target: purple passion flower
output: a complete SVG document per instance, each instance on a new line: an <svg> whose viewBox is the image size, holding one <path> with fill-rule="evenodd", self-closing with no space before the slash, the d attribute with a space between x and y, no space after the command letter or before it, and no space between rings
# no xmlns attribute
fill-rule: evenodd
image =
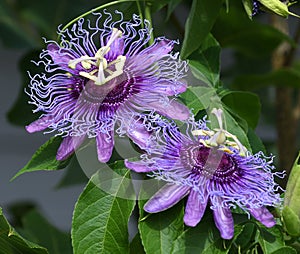
<svg viewBox="0 0 300 254"><path fill-rule="evenodd" d="M187 84L182 80L187 70L187 63L179 59L178 53L171 53L176 42L162 37L156 38L150 46L151 31L148 20L143 21L135 14L131 21L123 21L122 13L115 11L118 21L113 21L113 15L104 10L103 14L95 14L95 26L92 21L81 19L69 29L59 30L60 42L47 41L47 47L40 55L41 60L36 65L44 65L45 73L32 75L28 93L31 99L30 103L36 106L35 112L42 112L41 117L27 126L26 130L30 133L43 130L47 128L51 131L55 131L64 138L57 152L57 160L64 160L78 148L85 138L96 138L96 142L99 162L107 162L111 156L114 143L114 128L120 134L126 133L129 137L141 143L149 135L138 120L141 112L157 112L165 116L180 120L189 119L190 112L188 108L176 101L173 97L185 91Z"/></svg>
<svg viewBox="0 0 300 254"><path fill-rule="evenodd" d="M157 138L157 143L152 145L148 156L142 155L142 161L124 161L127 167L137 172L148 172L149 176L167 182L158 192L154 194L144 206L144 210L150 213L156 213L170 208L186 196L188 196L185 208L184 223L189 226L195 227L201 220L208 204L213 212L215 224L223 239L231 239L234 234L234 223L231 208L239 207L266 226L271 227L275 225L275 219L265 206L278 206L281 202L280 195L275 193L278 187L274 180L274 175L278 174L271 172L274 168L272 157L267 157L261 152L253 155L244 148L235 136L221 128L215 131L208 130L205 121L196 122L190 121L185 135L175 126L166 125L161 128L161 136Z"/></svg>

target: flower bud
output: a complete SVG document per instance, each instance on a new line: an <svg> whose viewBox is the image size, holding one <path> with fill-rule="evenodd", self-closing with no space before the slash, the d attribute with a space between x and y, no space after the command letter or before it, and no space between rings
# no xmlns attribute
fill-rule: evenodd
<svg viewBox="0 0 300 254"><path fill-rule="evenodd" d="M284 17L288 17L290 15L294 16L299 17L299 16L295 14L290 12L288 9L288 5L284 3L279 0L259 0L259 1L264 7L273 12L279 15Z"/></svg>
<svg viewBox="0 0 300 254"><path fill-rule="evenodd" d="M300 166L298 162L300 156L300 152L292 168L288 181L285 194L284 203L284 208L282 212L282 217L286 228L288 233L292 235L295 235L300 236Z"/></svg>

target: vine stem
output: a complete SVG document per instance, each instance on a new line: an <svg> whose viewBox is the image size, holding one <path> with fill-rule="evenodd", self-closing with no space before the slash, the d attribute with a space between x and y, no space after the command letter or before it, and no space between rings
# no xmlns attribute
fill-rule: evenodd
<svg viewBox="0 0 300 254"><path fill-rule="evenodd" d="M140 0L136 0L136 2L139 14L141 19L144 20L143 15L142 9L140 4ZM141 25L142 27L143 28L144 28L144 24L143 21Z"/></svg>
<svg viewBox="0 0 300 254"><path fill-rule="evenodd" d="M149 45L151 45L154 41L153 29L151 28L153 28L152 23L151 8L151 3L147 2L146 1L145 8L145 19L149 21L149 27L150 31L152 31L150 35L151 36L149 41Z"/></svg>

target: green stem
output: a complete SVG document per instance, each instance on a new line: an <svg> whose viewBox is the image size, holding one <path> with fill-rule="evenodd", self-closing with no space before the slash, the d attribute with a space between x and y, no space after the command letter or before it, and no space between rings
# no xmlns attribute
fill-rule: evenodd
<svg viewBox="0 0 300 254"><path fill-rule="evenodd" d="M137 7L138 9L139 15L142 20L144 20L143 15L142 8L141 10L140 0L136 0ZM143 28L144 28L144 24L142 21L141 26Z"/></svg>
<svg viewBox="0 0 300 254"><path fill-rule="evenodd" d="M152 24L151 9L151 4L148 2L146 2L145 9L145 20L146 18L149 22L149 29L152 30ZM154 38L153 31L150 36L151 36L149 41L149 45L150 45L154 42Z"/></svg>
<svg viewBox="0 0 300 254"><path fill-rule="evenodd" d="M137 0L118 0L116 1L110 2L95 8L94 8L87 12L77 17L65 25L62 30L64 30L68 28L68 27L76 22L80 19L90 14L92 14L92 13L107 7L117 4L125 2L133 2Z"/></svg>

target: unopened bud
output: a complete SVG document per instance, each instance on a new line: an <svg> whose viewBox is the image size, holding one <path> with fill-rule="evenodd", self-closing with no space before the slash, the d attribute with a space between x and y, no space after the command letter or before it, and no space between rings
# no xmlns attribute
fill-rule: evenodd
<svg viewBox="0 0 300 254"><path fill-rule="evenodd" d="M285 194L284 201L284 208L282 213L282 217L288 232L292 235L296 235L300 236L300 166L298 163L298 161L300 157L300 152L292 168L288 181ZM296 226L299 229L295 229ZM295 225L291 224L295 223Z"/></svg>

